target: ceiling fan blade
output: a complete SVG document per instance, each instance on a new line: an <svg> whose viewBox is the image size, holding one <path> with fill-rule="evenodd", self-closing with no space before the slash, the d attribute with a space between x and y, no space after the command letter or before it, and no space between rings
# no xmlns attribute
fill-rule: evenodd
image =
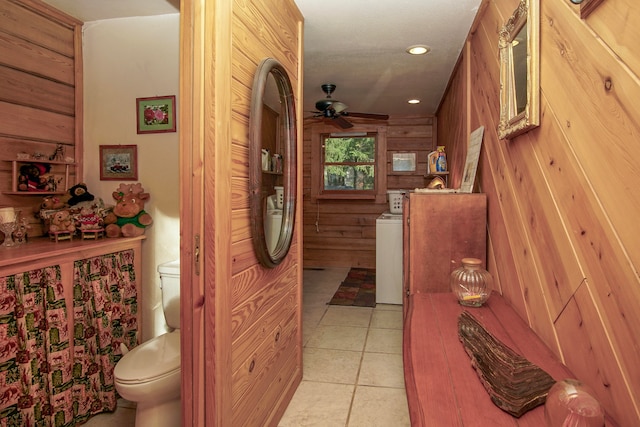
<svg viewBox="0 0 640 427"><path fill-rule="evenodd" d="M350 116L354 117L370 119L387 120L389 117L389 115L383 114L363 113L353 112L343 112L342 114L346 116Z"/></svg>
<svg viewBox="0 0 640 427"><path fill-rule="evenodd" d="M337 115L333 117L332 122L336 124L341 128L343 129L347 129L353 127L353 124L352 124L343 117L341 115Z"/></svg>

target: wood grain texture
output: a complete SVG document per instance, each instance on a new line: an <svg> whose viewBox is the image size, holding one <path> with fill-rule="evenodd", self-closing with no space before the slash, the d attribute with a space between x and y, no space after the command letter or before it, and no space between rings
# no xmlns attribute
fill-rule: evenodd
<svg viewBox="0 0 640 427"><path fill-rule="evenodd" d="M640 151L634 142L640 132L640 113L637 108L640 86L637 79L640 67L634 47L638 41L638 27L629 23L640 18L640 6L628 0L604 1L585 19L581 19L571 2L541 2L540 54L541 126L507 143L498 140L495 133L498 112L499 74L497 54L497 28L516 6L505 2L487 1L463 54L470 56L469 117L451 117L452 113L444 109L438 119L458 123L459 127L485 125L485 133L478 176L483 193L487 193L491 268L505 297L558 357L563 358L575 374L594 389L610 415L622 425L640 424L640 368L637 363L640 342L637 331L640 326L640 285L637 273L640 262L640 246L635 218L640 210L640 195L634 190L640 183ZM463 152L457 141L446 138L453 152ZM458 99L457 92L451 91L446 98ZM455 79L465 80L464 72Z"/></svg>
<svg viewBox="0 0 640 427"><path fill-rule="evenodd" d="M302 17L291 0L275 0L269 3L240 0L229 2L207 2L184 0L181 5L181 36L188 49L181 49L181 97L189 106L183 108L183 129L189 129L181 138L182 164L181 212L183 241L190 242L182 250L191 266L181 279L188 284L189 306L196 309L185 314L191 332L183 342L183 348L194 349L184 354L189 371L183 382L184 425L213 426L241 425L252 426L276 426L302 376L301 313L301 226L297 223L291 248L286 259L273 270L261 267L253 251L248 200L249 154L250 141L248 129L252 82L258 64L266 57L273 57L285 66L294 86L296 103L301 101L301 69ZM193 266L194 256L192 244L197 236L201 238L199 276ZM299 151L302 143L302 130L298 129ZM301 218L299 201L296 216Z"/></svg>
<svg viewBox="0 0 640 427"><path fill-rule="evenodd" d="M460 306L452 293L418 293L411 296L408 302L409 312L405 323L403 349L407 395L412 426L502 426L537 427L545 425L543 406L539 406L516 418L498 408L491 400L471 365L471 361L457 335L458 317L465 308ZM542 368L557 381L573 375L526 324L504 298L494 293L483 307L467 309L490 333L516 353ZM608 419L606 426L616 426L613 420Z"/></svg>

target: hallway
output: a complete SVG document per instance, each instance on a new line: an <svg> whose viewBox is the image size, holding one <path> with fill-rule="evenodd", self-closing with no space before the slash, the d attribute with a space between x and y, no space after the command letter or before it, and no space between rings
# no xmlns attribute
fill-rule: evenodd
<svg viewBox="0 0 640 427"><path fill-rule="evenodd" d="M303 379L278 427L305 427L309 426L338 427L410 426L403 376L402 349L402 306L379 304L374 308L331 306L326 305L348 272L349 268L330 268L322 270L305 269L303 273Z"/></svg>

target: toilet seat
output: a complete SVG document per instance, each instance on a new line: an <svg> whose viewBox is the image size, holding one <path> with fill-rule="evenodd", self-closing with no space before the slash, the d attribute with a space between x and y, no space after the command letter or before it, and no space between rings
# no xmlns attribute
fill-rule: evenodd
<svg viewBox="0 0 640 427"><path fill-rule="evenodd" d="M121 384L141 384L159 380L168 376L179 373L180 369L180 334L178 329L172 332L164 334L143 343L124 355L120 361L116 364L114 371L114 375L117 382Z"/></svg>

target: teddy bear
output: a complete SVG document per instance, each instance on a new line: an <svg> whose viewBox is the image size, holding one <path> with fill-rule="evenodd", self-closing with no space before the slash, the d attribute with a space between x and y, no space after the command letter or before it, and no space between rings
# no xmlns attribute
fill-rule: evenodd
<svg viewBox="0 0 640 427"><path fill-rule="evenodd" d="M68 210L59 210L52 215L49 230L50 233L60 232L67 231L73 234L75 231L75 224L73 218Z"/></svg>
<svg viewBox="0 0 640 427"><path fill-rule="evenodd" d="M94 201L94 196L90 193L89 193L87 185L84 183L80 183L71 187L68 191L70 197L67 202L70 206L74 206L82 202Z"/></svg>
<svg viewBox="0 0 640 427"><path fill-rule="evenodd" d="M144 205L151 195L147 194L140 183L134 184L121 184L116 191L112 193L113 197L116 201L116 204L111 212L104 217L105 231L107 237L133 237L143 235L146 227L152 224L152 217L144 211Z"/></svg>
<svg viewBox="0 0 640 427"><path fill-rule="evenodd" d="M66 202L61 198L57 196L48 196L44 197L40 205L34 209L36 209L39 211L54 210L58 210L67 207Z"/></svg>
<svg viewBox="0 0 640 427"><path fill-rule="evenodd" d="M30 191L34 192L39 191L49 191L48 175L47 175L50 169L50 165L41 163L27 163L20 166L20 171L18 179L18 191Z"/></svg>
<svg viewBox="0 0 640 427"><path fill-rule="evenodd" d="M77 226L80 230L96 230L102 228L102 218L95 212L91 208L87 207L83 207L80 211L76 218Z"/></svg>

